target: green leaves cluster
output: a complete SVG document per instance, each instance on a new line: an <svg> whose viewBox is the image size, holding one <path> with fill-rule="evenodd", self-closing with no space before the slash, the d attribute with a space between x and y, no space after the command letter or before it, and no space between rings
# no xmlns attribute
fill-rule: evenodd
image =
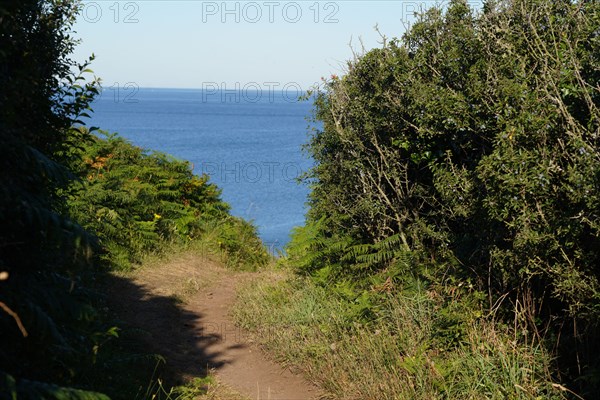
<svg viewBox="0 0 600 400"><path fill-rule="evenodd" d="M257 236L255 227L245 221L229 215L229 205L220 199L220 189L208 182L208 176L195 177L189 162L181 161L160 152L148 152L113 134L100 132L100 136L90 136L80 147L72 169L79 178L68 190L67 210L74 219L88 231L93 232L98 239L100 259L112 268L128 269L148 254L156 254L174 245L185 245L205 237L211 237L212 241L204 244L211 249L217 249L231 266L256 266L268 262L268 254Z"/></svg>
<svg viewBox="0 0 600 400"><path fill-rule="evenodd" d="M83 284L95 272L89 263L92 237L63 213L64 201L60 194L68 185L73 176L66 166L71 148L80 138L80 133L70 128L87 110L89 101L97 91L95 80L81 85L87 63L79 65L68 57L75 43L70 33L77 7L76 3L69 1L3 1L0 7L0 147L3 152L0 162L0 303L0 392L2 398L66 398L105 399L101 394L64 388L74 385L79 377L77 370L91 364L95 334L104 330L94 303L94 296Z"/></svg>
<svg viewBox="0 0 600 400"><path fill-rule="evenodd" d="M401 40L394 39L348 63L347 75L329 80L316 92L315 120L324 123L306 147L317 163L308 179L312 186L309 221L290 249L290 259L303 270L334 281L361 278L367 287L373 276L391 276L398 285L416 278L437 286L462 281L487 295L489 308L499 304L501 315L522 317L524 329L537 331L562 350L562 371L573 378L580 374L592 378L597 360L597 322L600 316L600 227L599 222L600 136L600 7L597 2L525 0L487 1L479 14L472 11L464 1L454 0L445 13L435 8L424 12Z"/></svg>
<svg viewBox="0 0 600 400"><path fill-rule="evenodd" d="M0 148L3 152L0 162L0 399L107 399L103 392L134 397L140 382L131 382L129 372L117 380L129 386L118 392L121 387L113 378L119 369L139 370L156 365L156 355L133 355L121 342L111 347L119 332L105 307L98 283L109 268L126 268L146 254L163 250L171 245L209 237L208 247L216 248L230 265L243 266L265 263L269 258L252 225L228 214L229 207L219 199L219 190L204 177L195 177L188 164L159 153L150 154L114 136L101 140L80 126L91 112L90 102L98 92L97 79L87 80L89 61L79 65L69 57L76 43L70 33L81 3L74 0L9 0L0 2ZM144 365L131 368L132 362L143 359Z"/></svg>
<svg viewBox="0 0 600 400"><path fill-rule="evenodd" d="M228 207L220 201L217 188L207 183L207 179L194 177L188 164L158 153L149 154L114 135L108 135L106 140L92 136L80 150L80 155L74 168L80 179L72 185L69 195L68 208L72 216L87 230L95 232L104 251L101 257L117 268L128 268L145 254L160 249L160 245L174 240L190 238L194 227L190 225L200 217L200 206L207 214L226 213Z"/></svg>

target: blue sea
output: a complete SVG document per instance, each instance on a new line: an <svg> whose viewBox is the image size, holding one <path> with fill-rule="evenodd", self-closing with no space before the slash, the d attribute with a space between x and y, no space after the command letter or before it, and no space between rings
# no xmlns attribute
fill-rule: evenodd
<svg viewBox="0 0 600 400"><path fill-rule="evenodd" d="M231 205L233 214L254 222L265 245L272 249L280 249L288 242L291 228L303 224L308 191L306 186L297 182L297 178L311 167L312 161L302 152L301 146L308 141L309 124L306 118L311 114L312 102L296 100L298 93L265 90L245 91L241 90L141 89L124 87L105 89L92 105L94 112L87 126L97 126L109 132L116 132L136 145L152 150L157 150L191 162L197 175L208 174L212 182L222 188L222 198Z"/></svg>

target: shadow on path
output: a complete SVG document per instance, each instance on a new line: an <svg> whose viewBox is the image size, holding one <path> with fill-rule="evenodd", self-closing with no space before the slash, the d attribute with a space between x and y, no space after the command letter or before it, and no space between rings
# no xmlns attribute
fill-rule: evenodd
<svg viewBox="0 0 600 400"><path fill-rule="evenodd" d="M109 294L108 305L115 314L118 326L125 331L134 331L137 339L142 341L140 348L146 353L158 354L165 358L166 364L161 367L162 377L170 386L182 384L193 377L205 377L211 368L218 368L227 363L231 362L223 352L212 349L214 343L223 340L222 335L217 329L211 329L212 324L207 321L204 313L190 310L177 296L158 294L155 288L128 278L117 276L110 276L106 278L107 290Z"/></svg>
<svg viewBox="0 0 600 400"><path fill-rule="evenodd" d="M153 268L143 268L128 277L114 276L107 277L108 304L124 331L138 331L131 342L144 353L162 354L166 362L159 375L163 380L166 388L188 382L191 378L204 377L213 372L221 383L242 395L253 399L286 400L306 400L320 397L320 390L267 357L253 342L248 332L236 326L229 312L236 298L237 287L248 275L225 270L221 265L191 254L184 254L173 258Z"/></svg>

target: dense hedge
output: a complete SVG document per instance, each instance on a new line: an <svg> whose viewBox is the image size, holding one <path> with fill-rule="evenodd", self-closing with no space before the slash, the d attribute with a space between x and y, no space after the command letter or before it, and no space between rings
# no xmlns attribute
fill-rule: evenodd
<svg viewBox="0 0 600 400"><path fill-rule="evenodd" d="M132 354L118 337L119 330L106 307L98 281L112 268L128 268L147 254L160 252L172 245L202 239L210 233L207 245L233 266L258 265L269 258L252 225L229 214L227 205L220 200L219 191L203 177L194 176L188 164L157 153L150 154L112 135L103 140L80 127L91 112L91 102L99 90L96 79L86 80L88 62L79 65L69 57L76 43L72 36L72 27L80 5L76 0L10 0L0 3L0 147L4 153L0 160L0 399L108 399L102 392L126 399L136 398L141 385L150 385L157 357L146 354Z"/></svg>
<svg viewBox="0 0 600 400"><path fill-rule="evenodd" d="M82 83L87 64L79 65L68 58L76 42L70 35L77 4L67 1L7 1L0 4L0 145L3 153L0 163L0 271L3 275L0 282L0 397L13 399L64 398L106 399L103 395L66 388L77 384L77 370L92 364L92 347L110 333L104 330L93 304L93 295L82 283L95 272L89 262L92 237L62 212L65 202L58 192L68 186L73 176L65 166L70 160L70 150L79 139L78 133L71 128L85 113L89 101L97 92L95 82Z"/></svg>
<svg viewBox="0 0 600 400"><path fill-rule="evenodd" d="M487 308L519 327L524 335L544 337L550 349L559 349L561 374L569 378L579 378L580 389L593 391L598 382L598 322L600 318L600 144L600 3L583 1L511 0L489 2L476 14L462 1L455 0L445 13L435 8L423 13L401 40L394 39L348 63L348 71L342 78L333 77L316 91L315 119L324 123L306 147L317 163L307 179L312 187L308 224L297 232L288 251L293 264L327 282L350 282L350 286L367 288L375 282L387 282L401 287L414 278L449 290L470 288L485 295Z"/></svg>

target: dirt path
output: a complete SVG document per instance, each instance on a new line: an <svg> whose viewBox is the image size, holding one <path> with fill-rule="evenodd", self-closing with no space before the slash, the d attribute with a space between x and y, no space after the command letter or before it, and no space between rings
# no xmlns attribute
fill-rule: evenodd
<svg viewBox="0 0 600 400"><path fill-rule="evenodd" d="M247 332L235 326L229 312L235 300L237 286L246 279L252 279L252 274L231 272L217 263L192 254L186 253L147 267L129 276L116 277L111 292L121 306L116 310L125 322L148 333L148 345L155 351L164 355L167 361L167 371L170 378L179 382L184 382L194 377L206 376L207 371L212 371L220 382L250 399L263 400L306 400L320 398L320 392L302 378L268 359L262 351L252 343Z"/></svg>

